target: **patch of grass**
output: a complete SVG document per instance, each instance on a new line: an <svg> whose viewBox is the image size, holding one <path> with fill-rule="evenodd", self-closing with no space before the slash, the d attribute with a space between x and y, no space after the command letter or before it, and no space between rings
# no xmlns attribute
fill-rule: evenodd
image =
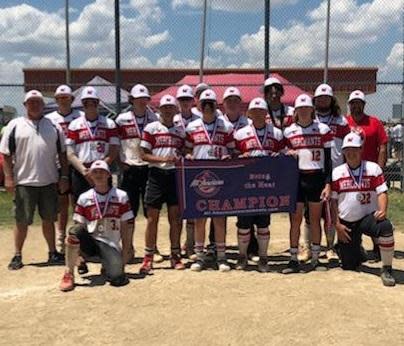
<svg viewBox="0 0 404 346"><path fill-rule="evenodd" d="M404 232L404 193L400 193L399 191L395 191L393 190L389 192L389 205L388 216L392 222L395 226L398 231Z"/></svg>
<svg viewBox="0 0 404 346"><path fill-rule="evenodd" d="M8 193L4 191L0 191L0 225L3 226L9 226L13 224L14 224L14 218L13 203L11 194Z"/></svg>

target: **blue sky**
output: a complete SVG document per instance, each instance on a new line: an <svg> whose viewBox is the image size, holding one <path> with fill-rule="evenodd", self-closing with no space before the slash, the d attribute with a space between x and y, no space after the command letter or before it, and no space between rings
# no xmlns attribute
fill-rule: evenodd
<svg viewBox="0 0 404 346"><path fill-rule="evenodd" d="M203 0L121 0L122 66L127 67L198 67L200 50L200 31ZM334 66L379 66L379 81L401 81L402 52L401 33L401 13L404 0L332 0L330 64ZM64 66L64 0L31 0L27 1L1 0L0 8L0 83L22 82L22 67L41 67ZM206 67L258 67L263 65L263 0L209 0ZM271 25L271 61L274 66L323 66L326 0L272 0ZM73 67L114 67L113 0L70 0L71 12L71 50ZM396 103L398 96L389 96Z"/></svg>

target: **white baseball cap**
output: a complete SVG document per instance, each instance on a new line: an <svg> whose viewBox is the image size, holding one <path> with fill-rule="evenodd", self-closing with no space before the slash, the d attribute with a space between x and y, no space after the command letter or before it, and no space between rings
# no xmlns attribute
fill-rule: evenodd
<svg viewBox="0 0 404 346"><path fill-rule="evenodd" d="M351 147L359 148L362 147L363 142L362 138L359 134L354 132L351 132L345 136L343 140L342 149L346 148Z"/></svg>
<svg viewBox="0 0 404 346"><path fill-rule="evenodd" d="M39 99L43 101L43 96L41 92L37 90L30 90L25 94L24 103L28 101L29 99L33 99L34 98Z"/></svg>
<svg viewBox="0 0 404 346"><path fill-rule="evenodd" d="M229 97L234 96L235 96L241 99L241 94L239 89L235 87L228 87L225 91L223 96L223 100L224 100Z"/></svg>
<svg viewBox="0 0 404 346"><path fill-rule="evenodd" d="M81 100L90 99L94 99L99 100L99 98L97 94L97 90L94 87L90 86L86 86L82 91L81 96Z"/></svg>
<svg viewBox="0 0 404 346"><path fill-rule="evenodd" d="M148 91L147 87L141 84L137 84L131 88L131 96L134 98L141 98L145 97L146 98L150 98L149 89Z"/></svg>
<svg viewBox="0 0 404 346"><path fill-rule="evenodd" d="M59 85L56 90L54 95L55 97L61 95L73 96L72 90L69 86L65 85Z"/></svg>
<svg viewBox="0 0 404 346"><path fill-rule="evenodd" d="M166 94L168 95L164 95L160 100L160 107L165 106L171 105L172 106L177 106L177 104L176 100L173 96Z"/></svg>
<svg viewBox="0 0 404 346"><path fill-rule="evenodd" d="M360 100L364 102L366 102L365 98L365 94L360 90L356 90L352 92L349 97L348 102L349 103L354 100Z"/></svg>
<svg viewBox="0 0 404 346"><path fill-rule="evenodd" d="M302 107L312 107L313 109L313 104L312 99L309 95L305 94L301 94L296 98L294 108L296 109Z"/></svg>
<svg viewBox="0 0 404 346"><path fill-rule="evenodd" d="M201 93L206 90L210 88L208 84L204 83L199 83L195 88L195 93L196 95Z"/></svg>
<svg viewBox="0 0 404 346"><path fill-rule="evenodd" d="M276 84L282 85L282 84L278 78L272 77L270 77L266 79L264 83L264 87L266 87Z"/></svg>
<svg viewBox="0 0 404 346"><path fill-rule="evenodd" d="M333 97L333 91L331 86L327 84L321 84L316 88L315 92L314 97L324 96L328 96Z"/></svg>
<svg viewBox="0 0 404 346"><path fill-rule="evenodd" d="M263 98L259 97L257 97L250 101L248 108L248 110L257 109L262 109L268 111L268 108L267 103Z"/></svg>
<svg viewBox="0 0 404 346"><path fill-rule="evenodd" d="M216 102L217 101L217 97L215 92L211 89L206 89L208 90L203 91L201 95L200 96L199 100L201 101L205 100L214 101Z"/></svg>
<svg viewBox="0 0 404 346"><path fill-rule="evenodd" d="M188 85L181 85L177 90L176 97L177 99L184 98L194 98L192 87Z"/></svg>
<svg viewBox="0 0 404 346"><path fill-rule="evenodd" d="M90 167L90 171L92 171L96 169L102 169L108 172L109 173L111 173L108 165L105 161L101 160L97 160L93 162Z"/></svg>

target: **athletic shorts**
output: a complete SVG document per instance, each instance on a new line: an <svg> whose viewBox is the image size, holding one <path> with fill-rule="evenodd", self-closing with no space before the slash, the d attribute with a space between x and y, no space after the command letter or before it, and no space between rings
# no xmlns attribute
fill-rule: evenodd
<svg viewBox="0 0 404 346"><path fill-rule="evenodd" d="M267 228L270 224L270 214L259 214L261 215L240 216L237 217L237 227L241 229L250 229L254 224L258 228Z"/></svg>
<svg viewBox="0 0 404 346"><path fill-rule="evenodd" d="M130 166L127 170L123 171L123 175L121 184L120 188L125 191L128 195L133 212L136 219L139 210L140 204L140 198L143 206L143 213L146 218L146 213L144 199L146 188L147 181L148 177L149 168L146 164L142 166Z"/></svg>
<svg viewBox="0 0 404 346"><path fill-rule="evenodd" d="M114 281L118 282L125 276L124 271L124 266L121 251L103 242L96 239L87 231L87 226L79 224L71 227L68 232L71 235L75 236L80 241L80 250L85 258L98 257L101 261L104 268L107 276L111 281L112 284Z"/></svg>
<svg viewBox="0 0 404 346"><path fill-rule="evenodd" d="M348 270L355 270L361 263L361 253L360 249L362 240L362 233L373 238L377 238L381 236L381 234L393 234L393 227L390 221L387 219L381 221L377 221L373 215L374 214L370 214L365 217L355 222L348 222L340 219L340 223L344 225L350 229L349 236L351 237L351 241L347 243L338 242L338 250L342 265L342 268Z"/></svg>
<svg viewBox="0 0 404 346"><path fill-rule="evenodd" d="M149 168L149 174L146 188L145 199L145 203L147 207L155 208L160 210L163 204L165 203L169 206L178 205L178 201L176 187L176 178L175 169L166 170L153 167Z"/></svg>
<svg viewBox="0 0 404 346"><path fill-rule="evenodd" d="M58 208L58 193L56 184L51 184L45 186L37 187L18 185L16 187L14 203L15 203L15 218L17 223L28 225L32 225L35 211L38 206L38 211L40 216L43 221L55 222L57 220Z"/></svg>
<svg viewBox="0 0 404 346"><path fill-rule="evenodd" d="M72 194L75 202L76 202L81 194L87 191L91 188L91 186L82 174L74 168L72 168L71 181L72 179L71 192Z"/></svg>
<svg viewBox="0 0 404 346"><path fill-rule="evenodd" d="M322 171L317 173L300 173L299 176L298 193L297 198L297 202L303 203L310 202L321 202L321 193L325 186L325 177Z"/></svg>

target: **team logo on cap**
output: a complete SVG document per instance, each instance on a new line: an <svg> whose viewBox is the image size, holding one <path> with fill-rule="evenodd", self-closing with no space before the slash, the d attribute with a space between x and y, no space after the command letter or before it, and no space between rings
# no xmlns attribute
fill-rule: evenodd
<svg viewBox="0 0 404 346"><path fill-rule="evenodd" d="M257 100L255 103L255 105L260 105L260 101Z"/></svg>
<svg viewBox="0 0 404 346"><path fill-rule="evenodd" d="M145 89L144 88L140 88L139 91L141 92L145 92Z"/></svg>
<svg viewBox="0 0 404 346"><path fill-rule="evenodd" d="M186 91L187 93L187 89L185 88L181 90L185 93Z"/></svg>
<svg viewBox="0 0 404 346"><path fill-rule="evenodd" d="M168 102L170 102L171 101L170 97L167 97L166 100Z"/></svg>
<svg viewBox="0 0 404 346"><path fill-rule="evenodd" d="M322 88L321 91L326 92L328 90L326 88Z"/></svg>
<svg viewBox="0 0 404 346"><path fill-rule="evenodd" d="M351 138L353 137L349 138L348 137L347 142L353 142L353 138Z"/></svg>
<svg viewBox="0 0 404 346"><path fill-rule="evenodd" d="M306 98L301 98L301 101L304 102L306 101Z"/></svg>
<svg viewBox="0 0 404 346"><path fill-rule="evenodd" d="M212 197L216 195L224 184L224 181L219 179L216 174L208 170L203 171L194 178L190 185L190 187L194 188L195 192L202 197Z"/></svg>

